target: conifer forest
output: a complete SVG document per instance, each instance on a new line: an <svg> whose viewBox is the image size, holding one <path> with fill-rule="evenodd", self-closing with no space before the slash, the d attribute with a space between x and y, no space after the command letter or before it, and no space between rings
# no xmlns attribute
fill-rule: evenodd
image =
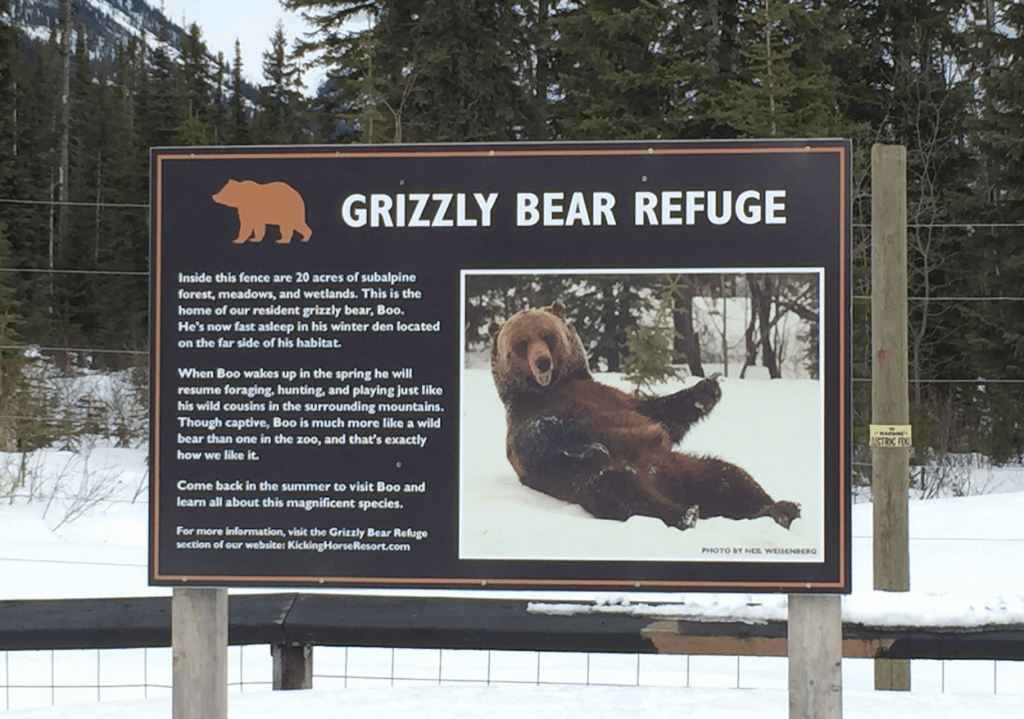
<svg viewBox="0 0 1024 719"><path fill-rule="evenodd" d="M65 371L145 369L149 337L149 148L163 146L843 137L853 139L853 382L855 442L865 446L870 415L870 150L875 142L907 147L910 402L916 456L975 453L996 464L1021 461L1024 450L1024 45L1024 4L1013 0L550 0L281 0L287 10L306 14L316 29L306 37L288 38L280 28L267 42L261 68L243 67L238 46L232 56L211 52L196 24L173 36L150 32L102 49L71 11L54 21L48 38L22 32L8 0L0 0L0 440L4 450L31 448L35 418L45 413L29 368L41 356ZM765 318L748 339L760 364L770 355L772 315L799 311L792 285L751 276L746 283L673 286L675 363L700 373L683 316L695 294L740 293L761 304ZM620 308L592 326L593 339L627 332L643 311L643 288L614 288L612 282L602 296ZM601 354L606 369L621 371L644 364L644 348L624 356ZM313 67L324 80L316 88L304 84Z"/></svg>

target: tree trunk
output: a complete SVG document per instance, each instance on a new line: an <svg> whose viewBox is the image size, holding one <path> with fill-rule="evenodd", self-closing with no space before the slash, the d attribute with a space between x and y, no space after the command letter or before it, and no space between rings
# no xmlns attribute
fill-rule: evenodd
<svg viewBox="0 0 1024 719"><path fill-rule="evenodd" d="M55 267L55 222L56 206L52 201L55 189L54 170L51 165L50 173L49 194L51 201L48 210L48 269L51 270L47 275L48 279L48 315L52 317L54 309L53 305L54 301L54 275L53 271Z"/></svg>
<svg viewBox="0 0 1024 719"><path fill-rule="evenodd" d="M751 301L751 317L746 332L747 359L740 377L745 376L746 369L754 364L759 346L762 354L762 361L772 379L781 379L776 353L771 340L771 331L773 324L771 316L771 309L774 293L773 283L770 274L748 274L747 279ZM759 327L759 336L755 336L755 325Z"/></svg>
<svg viewBox="0 0 1024 719"><path fill-rule="evenodd" d="M775 294L771 275L765 274L763 278L763 286L759 294L758 315L761 336L762 356L763 364L767 368L771 379L781 379L781 373L778 366L776 351L772 344L772 332L771 305Z"/></svg>
<svg viewBox="0 0 1024 719"><path fill-rule="evenodd" d="M723 274L720 278L720 286L722 301L722 329L721 336L723 364L723 376L728 377L729 360L728 333L728 298L726 294L726 286L725 277Z"/></svg>
<svg viewBox="0 0 1024 719"><path fill-rule="evenodd" d="M772 69L771 42L771 20L769 8L769 0L765 0L765 14L766 18L765 31L766 59L767 69L768 89L770 116L770 137L776 136L774 83Z"/></svg>
<svg viewBox="0 0 1024 719"><path fill-rule="evenodd" d="M68 225L68 203L70 126L70 81L71 41L70 0L62 0L62 24L61 47L62 71L60 102L61 106L60 149L60 163L58 179L58 194L60 202L57 239L58 245L63 245L67 237Z"/></svg>
<svg viewBox="0 0 1024 719"><path fill-rule="evenodd" d="M740 378L745 379L747 369L755 364L758 351L758 343L755 334L758 316L756 309L757 305L755 299L755 295L759 290L754 279L754 275L747 275L747 281L750 298L750 314L744 337L745 338L746 356L745 361L740 373Z"/></svg>
<svg viewBox="0 0 1024 719"><path fill-rule="evenodd" d="M701 361L701 355L699 341L693 325L693 300L697 289L691 283L684 280L676 297L673 312L673 322L676 333L674 341L674 349L677 356L685 360L689 367L692 376L701 377L705 376Z"/></svg>
<svg viewBox="0 0 1024 719"><path fill-rule="evenodd" d="M721 31L720 12L718 0L708 0L707 5L707 17L710 28L706 49L706 56L709 63L717 63L720 58ZM722 72L724 68L719 66L717 71Z"/></svg>
<svg viewBox="0 0 1024 719"><path fill-rule="evenodd" d="M550 6L548 0L538 0L537 11L537 43L535 47L536 66L535 71L535 99L537 116L533 140L548 140L548 92L549 88L548 55L548 50L544 43L550 40L550 33L549 22Z"/></svg>
<svg viewBox="0 0 1024 719"><path fill-rule="evenodd" d="M99 254L101 227L101 219L100 204L102 200L102 150L97 149L97 162L95 184L95 200L96 204L94 222L94 263L98 264L99 258Z"/></svg>

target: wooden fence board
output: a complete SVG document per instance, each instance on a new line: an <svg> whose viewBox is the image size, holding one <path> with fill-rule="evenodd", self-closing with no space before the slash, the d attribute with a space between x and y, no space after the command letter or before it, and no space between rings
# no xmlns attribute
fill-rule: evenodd
<svg viewBox="0 0 1024 719"><path fill-rule="evenodd" d="M364 646L652 653L686 653L779 656L785 653L786 623L697 622L607 614L551 614L531 612L526 600L432 598L292 593L229 595L229 644ZM0 650L161 647L170 645L170 597L0 601ZM908 628L874 627L845 623L843 629L843 655L848 657L1024 660L1024 625L1000 625L977 628Z"/></svg>

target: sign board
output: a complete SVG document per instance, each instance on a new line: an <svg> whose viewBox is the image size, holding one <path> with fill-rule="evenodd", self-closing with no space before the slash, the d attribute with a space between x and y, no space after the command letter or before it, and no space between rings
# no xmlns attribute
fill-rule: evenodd
<svg viewBox="0 0 1024 719"><path fill-rule="evenodd" d="M850 588L849 385L850 144L845 141L813 141L153 149L152 155L152 440L150 577L153 584L718 590L843 592ZM676 378L660 384L641 379L642 390L673 399L642 399L622 373L689 326L708 376L703 382L677 355ZM548 402L557 390L573 398L524 415L510 410L514 438L506 444L506 411L489 367L490 325L505 330L498 370ZM615 407L582 410L581 384L567 386L572 324L595 374L587 392L609 398ZM528 308L559 335L528 327L530 344L509 344L514 313ZM637 441L604 439L629 415Z"/></svg>
<svg viewBox="0 0 1024 719"><path fill-rule="evenodd" d="M870 424L869 446L874 447L912 447L912 429L911 425L882 425Z"/></svg>

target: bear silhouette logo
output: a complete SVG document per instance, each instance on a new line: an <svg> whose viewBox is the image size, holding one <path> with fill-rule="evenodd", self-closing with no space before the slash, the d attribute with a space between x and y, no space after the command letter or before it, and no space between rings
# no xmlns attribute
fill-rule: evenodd
<svg viewBox="0 0 1024 719"><path fill-rule="evenodd" d="M280 228L281 236L276 243L287 244L292 241L294 233L298 233L302 242L308 242L313 232L305 222L305 205L302 196L287 183L279 182L258 183L254 181L230 179L212 198L216 203L237 209L240 225L238 237L232 241L237 244L249 242L259 243L265 238L267 225L275 225Z"/></svg>

